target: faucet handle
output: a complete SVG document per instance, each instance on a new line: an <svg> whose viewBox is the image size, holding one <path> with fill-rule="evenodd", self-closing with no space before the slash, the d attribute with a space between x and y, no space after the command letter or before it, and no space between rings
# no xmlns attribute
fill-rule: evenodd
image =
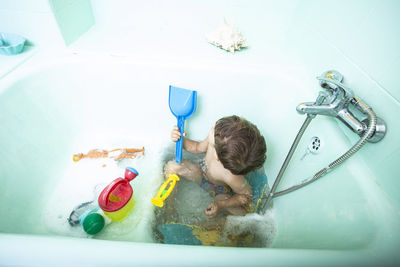
<svg viewBox="0 0 400 267"><path fill-rule="evenodd" d="M318 96L314 104L318 105L322 105L325 101L325 100L329 98L329 93L325 91L320 91Z"/></svg>
<svg viewBox="0 0 400 267"><path fill-rule="evenodd" d="M339 81L338 81L334 79L325 77L326 75L325 76L321 76L317 77L318 80L323 81L329 84L333 84L340 88L344 91L347 98L352 98L354 97L354 93L353 93L352 89L349 88Z"/></svg>
<svg viewBox="0 0 400 267"><path fill-rule="evenodd" d="M323 72L320 77L323 77L340 82L344 81L343 80L343 75L337 71L335 70L330 70ZM321 81L320 79L320 86L326 89L330 89L333 91L337 90L337 86L334 84L325 81Z"/></svg>

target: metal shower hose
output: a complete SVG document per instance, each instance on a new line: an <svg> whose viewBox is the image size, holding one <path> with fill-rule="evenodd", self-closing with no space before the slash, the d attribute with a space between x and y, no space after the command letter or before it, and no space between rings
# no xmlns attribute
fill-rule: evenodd
<svg viewBox="0 0 400 267"><path fill-rule="evenodd" d="M363 112L368 115L369 119L369 125L367 129L363 135L355 145L348 150L348 151L324 168L319 171L311 178L302 182L301 184L296 185L275 193L276 190L294 152L300 140L306 129L311 121L315 116L306 115L307 117L299 131L277 176L271 189L268 195L265 197L266 199L260 210L264 212L272 198L280 196L292 192L309 184L315 181L325 175L329 171L341 164L349 158L359 150L367 141L374 133L376 128L377 118L375 114L372 109L358 98L354 97L355 103L360 109Z"/></svg>

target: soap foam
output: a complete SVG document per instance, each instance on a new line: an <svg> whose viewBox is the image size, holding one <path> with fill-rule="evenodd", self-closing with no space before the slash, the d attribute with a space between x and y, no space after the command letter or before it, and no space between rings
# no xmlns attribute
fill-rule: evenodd
<svg viewBox="0 0 400 267"><path fill-rule="evenodd" d="M130 182L133 189L133 195L135 202L135 206L126 218L121 222L114 222L109 224L99 233L94 238L113 240L126 240L144 242L153 242L151 230L150 226L154 217L153 206L150 201L154 194L155 188L158 188L163 179L162 167L160 159L161 155L159 151L163 146L154 142L154 139L140 142L141 146L145 146L145 155L132 159L124 159L117 161L109 158L89 159L83 159L78 162L69 162L66 167L44 210L43 217L44 223L47 229L52 233L69 236L84 237L90 237L83 230L81 226L70 226L68 222L68 218L73 209L82 203L90 201L96 201L101 191L111 182L115 179L120 177L124 177L125 167L132 167L138 170L139 174L134 180ZM125 147L138 147L130 145Z"/></svg>
<svg viewBox="0 0 400 267"><path fill-rule="evenodd" d="M262 215L255 213L250 213L243 216L228 216L226 222L224 229L224 234L227 235L238 236L242 234L254 234L254 241L252 246L257 247L267 247L271 245L273 241L276 234L276 226L272 210L268 210L264 215Z"/></svg>

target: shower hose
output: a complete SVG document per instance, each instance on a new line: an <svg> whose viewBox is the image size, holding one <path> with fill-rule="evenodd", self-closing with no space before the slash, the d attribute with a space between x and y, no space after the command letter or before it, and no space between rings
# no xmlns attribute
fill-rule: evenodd
<svg viewBox="0 0 400 267"><path fill-rule="evenodd" d="M358 151L367 141L375 132L376 125L377 121L377 117L371 108L359 99L355 97L353 102L356 107L364 113L368 115L369 119L369 124L367 129L356 144L351 147L348 151L331 163L326 167L315 173L313 177L305 180L301 183L280 191L279 192L275 192L290 161L303 134L313 118L316 116L312 115L307 115L307 117L300 129L290 149L269 193L265 196L266 200L263 204L260 210L264 212L268 206L272 198L280 196L292 192L305 186L315 181L323 176L331 170L340 165Z"/></svg>

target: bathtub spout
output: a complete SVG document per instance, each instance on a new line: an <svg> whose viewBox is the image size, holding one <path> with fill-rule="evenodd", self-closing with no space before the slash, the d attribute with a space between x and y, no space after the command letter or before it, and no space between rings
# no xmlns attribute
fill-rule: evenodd
<svg viewBox="0 0 400 267"><path fill-rule="evenodd" d="M326 104L326 100L330 98L328 93L324 91L320 91L318 96L315 102L306 102L299 104L296 108L297 112L301 114L305 114L312 115L312 117L319 115L334 116L334 112L333 111L334 107L330 104Z"/></svg>
<svg viewBox="0 0 400 267"><path fill-rule="evenodd" d="M297 112L301 114L320 115L331 116L335 117L336 116L336 112L334 111L334 107L331 106L333 105L319 105L315 103L311 102L306 102L299 104L296 108Z"/></svg>

